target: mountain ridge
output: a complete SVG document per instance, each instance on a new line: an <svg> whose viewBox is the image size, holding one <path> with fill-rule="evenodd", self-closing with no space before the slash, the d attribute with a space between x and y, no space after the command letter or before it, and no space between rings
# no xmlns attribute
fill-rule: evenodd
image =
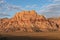
<svg viewBox="0 0 60 40"><path fill-rule="evenodd" d="M51 18L53 19L47 18L42 15L37 14L34 10L30 10L32 11L26 11L18 12L15 14L16 15L9 19L8 18L4 18L0 19L0 31L3 32L43 32L48 31L46 32L53 31L60 31L60 19L55 19Z"/></svg>

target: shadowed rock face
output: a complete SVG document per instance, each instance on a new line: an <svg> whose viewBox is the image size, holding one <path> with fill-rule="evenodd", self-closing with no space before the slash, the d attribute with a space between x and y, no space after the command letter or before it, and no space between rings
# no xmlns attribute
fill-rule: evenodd
<svg viewBox="0 0 60 40"><path fill-rule="evenodd" d="M16 13L17 14L13 17L9 19L7 18L0 19L0 31L3 32L15 32L13 31L18 32L39 32L52 31L60 31L60 19L58 18L59 19L55 19L51 18L47 19L42 15L38 15L34 10L30 11L24 11Z"/></svg>

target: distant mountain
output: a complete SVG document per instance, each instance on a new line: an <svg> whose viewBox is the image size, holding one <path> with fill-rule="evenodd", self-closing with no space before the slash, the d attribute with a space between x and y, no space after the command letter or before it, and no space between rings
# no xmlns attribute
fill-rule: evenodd
<svg viewBox="0 0 60 40"><path fill-rule="evenodd" d="M48 31L46 32L55 31L60 31L60 18L55 18L57 19L53 18L46 18L42 15L37 14L34 10L30 10L32 11L27 11L17 12L16 15L9 19L10 18L4 18L0 19L0 32L45 32Z"/></svg>

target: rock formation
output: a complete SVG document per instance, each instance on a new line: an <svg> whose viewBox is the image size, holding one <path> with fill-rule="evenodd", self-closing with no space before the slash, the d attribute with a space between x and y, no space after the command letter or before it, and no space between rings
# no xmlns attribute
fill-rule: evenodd
<svg viewBox="0 0 60 40"><path fill-rule="evenodd" d="M58 18L59 19L50 18L46 18L42 15L38 15L34 10L30 11L27 11L17 12L16 15L9 19L7 18L0 19L0 32L15 32L13 31L18 32L45 32L48 31L46 32L53 31L60 31L60 19Z"/></svg>

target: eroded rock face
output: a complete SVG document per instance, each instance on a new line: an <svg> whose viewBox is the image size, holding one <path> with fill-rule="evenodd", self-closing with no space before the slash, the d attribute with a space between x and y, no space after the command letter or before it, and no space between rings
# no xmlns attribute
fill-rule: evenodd
<svg viewBox="0 0 60 40"><path fill-rule="evenodd" d="M0 19L0 31L3 32L15 32L13 31L18 32L39 32L52 31L60 31L60 19L55 19L57 20L51 19L46 19L43 15L39 15L33 10L31 11L27 11L17 12L16 15L9 19L7 18Z"/></svg>

